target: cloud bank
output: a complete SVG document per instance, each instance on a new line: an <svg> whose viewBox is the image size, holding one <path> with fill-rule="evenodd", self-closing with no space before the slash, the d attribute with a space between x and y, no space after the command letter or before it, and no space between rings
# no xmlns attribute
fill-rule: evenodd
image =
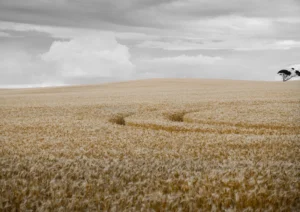
<svg viewBox="0 0 300 212"><path fill-rule="evenodd" d="M78 1L62 0L29 0L25 1L17 0L0 0L0 87L23 85L49 85L97 83L130 79L161 77L190 77L258 80L274 80L279 69L289 64L299 63L300 47L300 1L292 0L272 0L230 0L226 1L216 0L128 0L124 1L110 0L97 1L93 0Z"/></svg>
<svg viewBox="0 0 300 212"><path fill-rule="evenodd" d="M62 41L54 41L47 52L37 55L31 55L25 52L13 52L1 51L2 60L0 62L0 69L5 71L0 71L0 84L8 86L27 85L56 85L68 84L83 78L88 83L91 79L95 83L100 83L109 79L129 79L134 72L135 67L130 60L130 54L127 47L117 42L113 33L101 33L76 37L70 40Z"/></svg>
<svg viewBox="0 0 300 212"><path fill-rule="evenodd" d="M75 38L69 41L55 41L51 46L48 52L41 55L41 59L52 66L63 78L74 77L113 77L128 78L133 72L134 66L130 61L130 55L127 47L118 43L114 37L114 35L110 33L103 33L100 35L91 35Z"/></svg>
<svg viewBox="0 0 300 212"><path fill-rule="evenodd" d="M191 56L183 55L179 55L181 56L171 57L166 57L156 58L145 60L143 61L150 63L167 64L186 65L196 65L209 64L213 64L218 61L223 59L220 57L213 57L201 55Z"/></svg>

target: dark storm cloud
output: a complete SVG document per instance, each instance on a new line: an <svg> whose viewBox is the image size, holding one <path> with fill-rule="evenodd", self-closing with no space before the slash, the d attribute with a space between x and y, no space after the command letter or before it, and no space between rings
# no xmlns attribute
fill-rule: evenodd
<svg viewBox="0 0 300 212"><path fill-rule="evenodd" d="M46 0L29 0L25 1L17 0L0 0L0 20L6 21L27 23L53 25L72 26L98 28L105 28L109 24L129 26L138 26L151 27L159 25L147 10L152 10L150 9L173 1L171 0L165 0L161 1L151 0L136 0L122 1L100 0L99 1L91 0L82 1L76 0L72 1L66 0L56 0L52 1Z"/></svg>
<svg viewBox="0 0 300 212"><path fill-rule="evenodd" d="M160 28L176 24L176 20L184 21L185 20L197 19L205 17L211 17L231 15L235 15L255 17L274 17L283 16L290 17L294 16L299 17L300 9L300 4L298 0L275 0L271 1L267 0L255 0L251 1L245 0L229 0L225 1L215 0L188 0L184 1L176 0L128 0L124 1L104 0L71 0L25 0L0 0L0 20L5 21L17 22L52 25L73 26L92 28L108 28L110 24L115 25L142 27L155 27Z"/></svg>
<svg viewBox="0 0 300 212"><path fill-rule="evenodd" d="M215 0L189 0L187 1L176 1L171 4L167 5L163 5L165 11L169 11L170 14L183 16L196 18L203 17L211 17L231 15L236 15L252 17L268 17L289 16L287 17L295 16L299 17L300 7L300 1L296 0L272 0L274 1L266 0L229 0L225 1Z"/></svg>

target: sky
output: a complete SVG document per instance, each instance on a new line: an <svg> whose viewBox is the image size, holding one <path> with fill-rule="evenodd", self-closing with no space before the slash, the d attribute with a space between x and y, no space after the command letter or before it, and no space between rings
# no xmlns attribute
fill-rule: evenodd
<svg viewBox="0 0 300 212"><path fill-rule="evenodd" d="M283 67L300 62L300 0L151 0L8 0L0 0L0 87L28 87L99 83L117 81L153 78L197 78L274 81L281 78L276 74Z"/></svg>

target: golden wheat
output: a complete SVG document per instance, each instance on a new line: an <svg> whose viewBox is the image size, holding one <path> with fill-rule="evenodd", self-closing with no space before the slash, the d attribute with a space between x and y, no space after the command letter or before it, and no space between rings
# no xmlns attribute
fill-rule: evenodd
<svg viewBox="0 0 300 212"><path fill-rule="evenodd" d="M226 211L300 211L300 82L279 83L275 82L256 82L223 80L159 79L107 84L96 86L79 86L55 88L9 90L0 89L0 211Z"/></svg>

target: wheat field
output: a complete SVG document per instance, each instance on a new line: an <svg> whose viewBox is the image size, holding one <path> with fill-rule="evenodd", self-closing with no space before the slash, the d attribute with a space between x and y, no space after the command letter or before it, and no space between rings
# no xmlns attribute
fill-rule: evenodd
<svg viewBox="0 0 300 212"><path fill-rule="evenodd" d="M99 85L22 89L0 89L0 211L300 211L300 81L283 82L261 82L222 80L178 79L152 79Z"/></svg>

